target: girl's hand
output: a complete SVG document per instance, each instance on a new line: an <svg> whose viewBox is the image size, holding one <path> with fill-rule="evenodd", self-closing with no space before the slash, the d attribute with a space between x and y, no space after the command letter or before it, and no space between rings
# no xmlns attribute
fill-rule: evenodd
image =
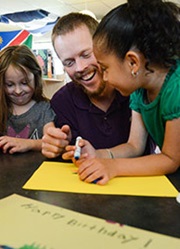
<svg viewBox="0 0 180 249"><path fill-rule="evenodd" d="M96 184L103 185L105 185L108 181L116 176L115 164L114 166L113 163L114 159L106 159L90 158L92 159L84 160L78 160L76 163L78 167L78 173L81 180L86 182L91 183L96 182Z"/></svg>
<svg viewBox="0 0 180 249"><path fill-rule="evenodd" d="M76 149L76 146L74 145L69 145L65 147L66 151L62 156L63 159L66 160L72 160L76 165L76 161L81 160L87 159L90 158L95 158L96 156L96 151L92 145L86 140L85 139L81 139L78 144L81 149L81 155L80 159L76 160L74 158L74 153Z"/></svg>
<svg viewBox="0 0 180 249"><path fill-rule="evenodd" d="M13 154L17 152L25 152L31 150L39 150L40 152L41 146L41 140L26 139L13 137L5 136L1 136L0 139L0 148L1 148L3 153L6 153Z"/></svg>

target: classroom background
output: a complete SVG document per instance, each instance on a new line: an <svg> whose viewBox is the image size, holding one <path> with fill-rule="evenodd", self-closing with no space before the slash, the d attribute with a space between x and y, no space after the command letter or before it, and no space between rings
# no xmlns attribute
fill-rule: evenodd
<svg viewBox="0 0 180 249"><path fill-rule="evenodd" d="M32 49L36 55L43 71L44 83L44 94L49 98L62 86L70 80L68 76L64 72L61 61L58 59L51 43L51 31L58 18L71 12L82 12L91 15L99 21L107 12L120 4L128 2L124 0L68 0L61 1L57 0L49 0L45 1L39 0L34 1L18 0L8 0L1 5L0 12L0 50L6 46L24 43ZM172 0L172 2L179 3L180 0Z"/></svg>

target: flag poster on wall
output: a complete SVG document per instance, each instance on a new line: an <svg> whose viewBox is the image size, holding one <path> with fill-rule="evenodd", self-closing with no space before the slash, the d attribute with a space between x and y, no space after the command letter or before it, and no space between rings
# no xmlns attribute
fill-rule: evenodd
<svg viewBox="0 0 180 249"><path fill-rule="evenodd" d="M9 13L1 15L0 16L0 49L1 51L4 47L13 45L24 44L31 48L32 48L32 36L36 35L37 36L41 36L52 30L53 27L59 18L59 16L41 9L37 9L39 10L24 11L13 13Z"/></svg>
<svg viewBox="0 0 180 249"><path fill-rule="evenodd" d="M25 44L26 45L30 48L32 48L32 34L31 34L26 30L14 30L12 31L1 31L0 34L0 49L1 51L4 47L9 46L21 44Z"/></svg>

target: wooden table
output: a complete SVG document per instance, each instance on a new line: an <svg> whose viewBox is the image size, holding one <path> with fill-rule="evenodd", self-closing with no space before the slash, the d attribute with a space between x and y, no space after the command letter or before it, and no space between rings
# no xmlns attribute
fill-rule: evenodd
<svg viewBox="0 0 180 249"><path fill-rule="evenodd" d="M155 232L180 238L180 205L176 202L175 198L155 197L139 197L131 196L109 195L99 195L83 194L69 193L45 191L35 191L22 189L22 187L25 183L44 160L47 160L38 152L30 152L26 153L13 155L4 154L6 155L0 154L0 199L14 193L41 201L86 214L109 220ZM180 169L174 174L168 176L180 193Z"/></svg>

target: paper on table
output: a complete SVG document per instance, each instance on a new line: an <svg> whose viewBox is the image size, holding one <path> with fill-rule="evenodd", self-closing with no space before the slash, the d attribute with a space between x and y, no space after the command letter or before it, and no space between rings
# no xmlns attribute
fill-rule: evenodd
<svg viewBox="0 0 180 249"><path fill-rule="evenodd" d="M18 249L19 248L50 249L68 249L72 248L77 249L100 249L98 248L109 249L111 248L116 249L141 249L139 248L154 249L156 248L161 249L168 248L175 249L180 248L180 239L151 232L116 223L111 223L102 219L97 218L82 214L62 208L39 202L35 200L19 196L20 195L12 195L1 200L0 201L0 245L4 245Z"/></svg>
<svg viewBox="0 0 180 249"><path fill-rule="evenodd" d="M23 187L24 189L43 190L67 192L83 193L94 194L106 194L127 195L150 196L156 196L177 197L178 192L175 188L165 176L137 177L118 177L110 180L108 184L104 186L100 186L96 184L91 184L80 181L78 175L74 173L77 168L71 163L49 162L43 162L41 166L38 169Z"/></svg>

